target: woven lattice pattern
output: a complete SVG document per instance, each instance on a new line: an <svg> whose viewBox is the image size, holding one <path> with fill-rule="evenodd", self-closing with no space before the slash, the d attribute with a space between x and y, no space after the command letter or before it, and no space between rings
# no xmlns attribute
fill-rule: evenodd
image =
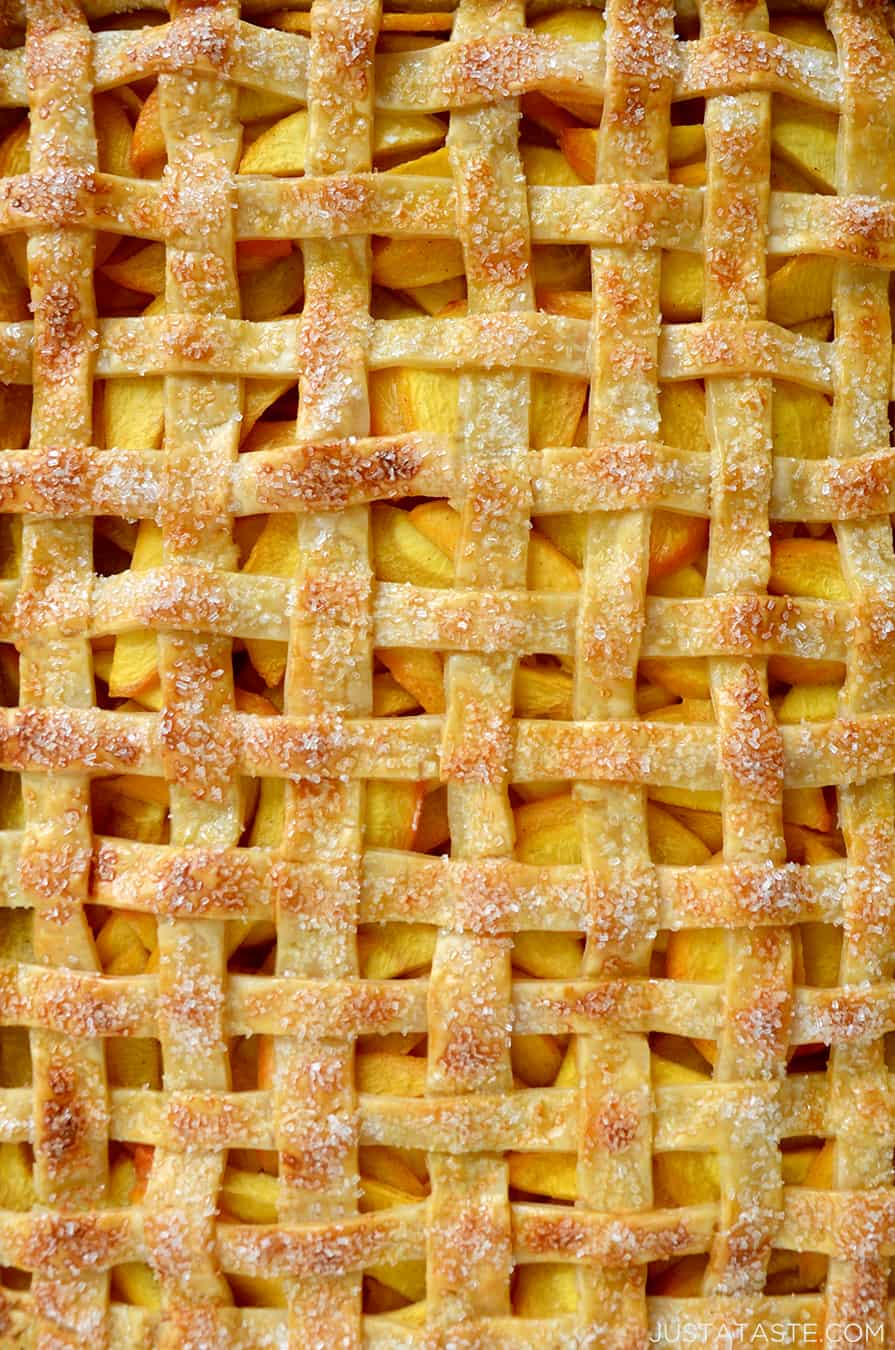
<svg viewBox="0 0 895 1350"><path fill-rule="evenodd" d="M104 0L10 0L0 23L0 444L0 877L0 1345L60 1347L634 1347L673 1343L680 1318L720 1345L726 1328L801 1322L819 1343L847 1344L849 1325L887 1345L895 1211L890 1033L895 1031L895 589L890 270L895 268L895 49L892 8L881 0L846 0L782 20L760 0L606 0L605 12L487 0L413 13L373 0L314 0L309 12L233 0L122 14ZM396 373L411 371L456 400L447 424L433 393L411 417ZM669 567L658 565L658 519L690 532ZM303 111L299 171L294 138L280 163L276 124ZM828 299L810 306L807 260L822 271ZM683 275L696 276L695 310L680 299Z"/></svg>

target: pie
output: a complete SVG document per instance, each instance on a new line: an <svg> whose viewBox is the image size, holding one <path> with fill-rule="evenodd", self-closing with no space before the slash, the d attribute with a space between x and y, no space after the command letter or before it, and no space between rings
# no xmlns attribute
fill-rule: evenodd
<svg viewBox="0 0 895 1350"><path fill-rule="evenodd" d="M884 1344L895 1233L895 903L895 466L889 273L895 266L895 14L884 0L838 0L789 12L742 0L606 0L606 10L522 0L460 0L456 8L318 0L309 9L233 3L12 0L2 8L0 154L0 1345L60 1347L564 1347L635 1350L693 1330L699 1344L769 1343L774 1326L821 1344Z"/></svg>

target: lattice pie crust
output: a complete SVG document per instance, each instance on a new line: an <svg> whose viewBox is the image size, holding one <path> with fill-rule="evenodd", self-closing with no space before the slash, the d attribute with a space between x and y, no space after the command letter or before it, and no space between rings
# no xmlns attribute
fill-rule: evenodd
<svg viewBox="0 0 895 1350"><path fill-rule="evenodd" d="M794 1343L890 1345L895 1053L895 591L890 272L895 266L895 44L889 3L855 0L768 11L763 0L607 0L605 11L539 0L313 0L313 6L99 0L5 0L0 23L0 1345L44 1349L416 1346L432 1350L673 1345L683 1323L713 1346L791 1326Z"/></svg>

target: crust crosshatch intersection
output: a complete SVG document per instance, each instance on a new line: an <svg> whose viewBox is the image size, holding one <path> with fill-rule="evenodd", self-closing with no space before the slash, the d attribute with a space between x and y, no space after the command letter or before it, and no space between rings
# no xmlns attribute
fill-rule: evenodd
<svg viewBox="0 0 895 1350"><path fill-rule="evenodd" d="M766 8L762 0L606 0L605 10L534 0L315 1L311 4L7 0L0 26L0 1345L35 1347L645 1347L695 1326L709 1345L788 1325L796 1343L895 1344L889 1293L895 1241L895 786L895 470L890 272L895 266L895 14L883 0Z"/></svg>

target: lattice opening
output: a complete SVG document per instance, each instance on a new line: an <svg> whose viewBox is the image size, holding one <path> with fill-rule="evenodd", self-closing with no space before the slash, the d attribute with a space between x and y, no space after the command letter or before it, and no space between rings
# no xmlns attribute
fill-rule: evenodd
<svg viewBox="0 0 895 1350"><path fill-rule="evenodd" d="M514 679L514 713L516 717L539 720L544 719L567 721L572 720L573 676L572 671L573 663L570 659L555 657L545 653L521 658L516 667Z"/></svg>
<svg viewBox="0 0 895 1350"><path fill-rule="evenodd" d="M22 557L22 535L20 518L13 516L1 516L0 521L0 578L5 580L18 577L21 569ZM22 448L27 447L28 435L26 421L24 437L20 436L20 428L15 425L14 413L8 422L4 419L4 439L9 439L11 448L21 448L15 443L22 439Z"/></svg>
<svg viewBox="0 0 895 1350"><path fill-rule="evenodd" d="M714 1054L712 1041L695 1041L687 1037L669 1033L651 1033L649 1038L652 1074L654 1085L668 1084L683 1081L694 1083L711 1076ZM706 1048L709 1052L710 1058L703 1052Z"/></svg>
<svg viewBox="0 0 895 1350"><path fill-rule="evenodd" d="M816 988L834 988L838 983L839 964L841 959L843 940L843 930L836 925L824 923L801 923L794 931L794 937L801 963L796 969L797 983Z"/></svg>
<svg viewBox="0 0 895 1350"><path fill-rule="evenodd" d="M359 1166L362 1176L377 1180L417 1199L425 1198L430 1190L427 1153L421 1148L403 1146L399 1148L377 1145L362 1145L358 1149Z"/></svg>
<svg viewBox="0 0 895 1350"><path fill-rule="evenodd" d="M24 822L22 787L20 773L3 770L0 773L0 829L5 830L20 829Z"/></svg>
<svg viewBox="0 0 895 1350"><path fill-rule="evenodd" d="M781 725L796 725L803 722L823 722L832 720L838 715L841 691L845 676L845 663L837 660L809 659L789 655L770 657L768 663L769 688L772 706Z"/></svg>
<svg viewBox="0 0 895 1350"><path fill-rule="evenodd" d="M262 451L272 454L295 442L295 422L299 399L297 384L293 379L272 376L267 378L246 378L243 382L243 408L240 426L240 454ZM238 538L238 521L234 529ZM260 276L267 277L263 271Z"/></svg>
<svg viewBox="0 0 895 1350"><path fill-rule="evenodd" d="M288 1306L285 1290L281 1278L247 1275L228 1271L226 1278L232 1297L233 1303L236 1307L247 1308L284 1308Z"/></svg>
<svg viewBox="0 0 895 1350"><path fill-rule="evenodd" d="M665 444L687 451L709 453L709 444L706 426L706 410L704 381L695 379L684 379L672 383L659 382L658 399L660 418L660 439Z"/></svg>
<svg viewBox="0 0 895 1350"><path fill-rule="evenodd" d="M828 1258L821 1253L795 1251L774 1247L770 1255L764 1291L768 1296L803 1294L816 1292L822 1289L827 1279Z"/></svg>
<svg viewBox="0 0 895 1350"><path fill-rule="evenodd" d="M790 192L830 194L836 192L836 152L839 119L837 113L828 109L808 107L802 102L784 95L775 95L772 100L771 131L772 166L771 189ZM800 45L806 44L831 54L835 53L835 45L832 35L814 26L799 26L797 17L789 20L787 37Z"/></svg>
<svg viewBox="0 0 895 1350"><path fill-rule="evenodd" d="M647 825L650 855L654 862L661 865L690 867L706 865L717 860L723 847L723 823L721 793L717 791L660 786L648 788Z"/></svg>
<svg viewBox="0 0 895 1350"><path fill-rule="evenodd" d="M276 965L276 928L274 923L267 919L229 921L225 943L228 971L234 973L260 975L272 975Z"/></svg>
<svg viewBox="0 0 895 1350"><path fill-rule="evenodd" d="M577 1273L574 1264L539 1263L535 1264L517 1264L513 1273L511 1292L513 1311L517 1318L551 1318L576 1312L578 1306Z"/></svg>
<svg viewBox="0 0 895 1350"><path fill-rule="evenodd" d="M157 1276L150 1266L144 1262L128 1262L110 1267L110 1296L113 1302L158 1312L161 1304L160 1288Z"/></svg>
<svg viewBox="0 0 895 1350"><path fill-rule="evenodd" d="M577 1155L571 1153L541 1152L515 1152L507 1154L509 1184L514 1198L524 1201L548 1202L552 1204L573 1205L578 1196L577 1169Z"/></svg>
<svg viewBox="0 0 895 1350"><path fill-rule="evenodd" d="M520 799L513 811L515 830L515 857L521 862L540 865L559 865L580 863L581 857L580 824L581 806L565 785L551 782L543 784L513 784L514 795Z"/></svg>
<svg viewBox="0 0 895 1350"><path fill-rule="evenodd" d="M36 1194L33 1183L34 1154L30 1144L26 1142L2 1142L0 1146L0 1208L22 1213L29 1211L36 1202Z"/></svg>
<svg viewBox="0 0 895 1350"><path fill-rule="evenodd" d="M134 910L107 910L101 906L90 906L90 921L94 934L97 959L104 974L108 976L130 976L155 971L158 967L158 936L155 916ZM162 842L153 840L141 842Z"/></svg>
<svg viewBox="0 0 895 1350"><path fill-rule="evenodd" d="M425 798L425 785L421 782L397 782L376 779L367 781L365 793L364 816L364 842L367 849L382 849L407 851L415 849L415 843Z"/></svg>
<svg viewBox="0 0 895 1350"><path fill-rule="evenodd" d="M830 1152L823 1138L815 1136L807 1136L782 1140L780 1144L782 1172L784 1184L790 1186L803 1186L811 1188L823 1188L830 1165Z"/></svg>
<svg viewBox="0 0 895 1350"><path fill-rule="evenodd" d="M670 598L691 599L701 597L704 592L709 536L709 522L702 517L658 509L653 514L651 523L649 565L647 577L647 594Z"/></svg>
<svg viewBox="0 0 895 1350"><path fill-rule="evenodd" d="M785 790L783 794L783 829L788 861L810 865L838 862L846 857L846 845L840 825L836 790L831 787L809 787Z"/></svg>
<svg viewBox="0 0 895 1350"><path fill-rule="evenodd" d="M160 1042L156 1038L144 1037L111 1037L105 1041L107 1081L110 1087L152 1089L158 1091L162 1088L162 1062Z"/></svg>
<svg viewBox="0 0 895 1350"><path fill-rule="evenodd" d="M661 270L660 293L660 307L663 320L669 324L687 324L701 322L703 315L704 266L700 255L680 250L668 250L663 253Z"/></svg>
<svg viewBox="0 0 895 1350"><path fill-rule="evenodd" d="M670 657L644 657L638 664L637 707L642 720L704 724L714 722L714 712L710 697L709 675L707 659L702 657L674 656Z"/></svg>
<svg viewBox="0 0 895 1350"><path fill-rule="evenodd" d="M570 1037L536 1034L514 1034L511 1039L510 1057L514 1083L517 1089L542 1088L553 1086L561 1076L566 1056L574 1056L574 1049L569 1050Z"/></svg>
<svg viewBox="0 0 895 1350"><path fill-rule="evenodd" d="M374 1267L376 1274L365 1272L363 1280L363 1307L365 1315L380 1316L407 1326L422 1326L425 1319L425 1263L408 1261L388 1267L383 1265Z"/></svg>
<svg viewBox="0 0 895 1350"><path fill-rule="evenodd" d="M257 1035L233 1037L229 1042L228 1057L232 1089L235 1092L247 1092L254 1091L269 1084L268 1074L270 1067L270 1048L267 1044L268 1038Z"/></svg>
<svg viewBox="0 0 895 1350"><path fill-rule="evenodd" d="M425 1096L427 1039L424 1034L393 1034L365 1037L358 1042L355 1064L355 1082L358 1091L377 1096L394 1096L404 1098L419 1098Z"/></svg>
<svg viewBox="0 0 895 1350"><path fill-rule="evenodd" d="M19 701L19 660L17 650L10 644L0 644L0 706L13 708L17 706Z"/></svg>
<svg viewBox="0 0 895 1350"><path fill-rule="evenodd" d="M244 823L240 844L246 847L276 849L282 841L285 803L285 780L278 778L248 779L244 777L241 781L241 816Z"/></svg>
<svg viewBox="0 0 895 1350"><path fill-rule="evenodd" d="M32 1278L31 1273L17 1268L4 1266L0 1268L0 1283L4 1288L14 1292L23 1293L30 1289Z"/></svg>
<svg viewBox="0 0 895 1350"><path fill-rule="evenodd" d="M93 524L93 569L100 578L119 575L130 568L138 533L138 524L120 520L115 517L95 517ZM114 649L114 637L95 638L93 644L94 651Z"/></svg>
<svg viewBox="0 0 895 1350"><path fill-rule="evenodd" d="M150 1146L112 1141L109 1146L109 1178L108 1185L109 1197L113 1204L120 1206L138 1202L144 1197L154 1158L154 1148Z"/></svg>
<svg viewBox="0 0 895 1350"><path fill-rule="evenodd" d="M232 663L235 708L238 712L260 717L279 717L283 711L285 667L287 644L265 639L248 639L243 642L237 639L233 644ZM269 684L266 677L277 682Z"/></svg>
<svg viewBox="0 0 895 1350"><path fill-rule="evenodd" d="M700 1253L696 1253L677 1260L662 1260L648 1263L647 1290L649 1294L663 1297L686 1298L698 1298L702 1295L704 1279L708 1265L708 1255Z"/></svg>
<svg viewBox="0 0 895 1350"><path fill-rule="evenodd" d="M4 236L0 244L0 278L3 284L3 298L0 310L3 321L20 322L29 319L29 271L27 259L27 234L23 231L15 231ZM29 163L28 144L29 118L15 118L12 125L5 130L0 148L0 176L5 177L28 172Z"/></svg>
<svg viewBox="0 0 895 1350"><path fill-rule="evenodd" d="M27 1027L5 1026L0 1029L0 1088L22 1088L32 1086L32 1064L29 1037Z"/></svg>
<svg viewBox="0 0 895 1350"><path fill-rule="evenodd" d="M293 246L290 240L247 241L237 246L237 268L240 292L240 308L242 317L255 322L262 322L301 312L304 295L304 267L301 251Z"/></svg>
<svg viewBox="0 0 895 1350"><path fill-rule="evenodd" d="M787 1066L787 1077L794 1077L812 1075L825 1075L829 1069L830 1059L830 1046L818 1042L814 1042L806 1045L791 1047L788 1055Z"/></svg>
<svg viewBox="0 0 895 1350"><path fill-rule="evenodd" d="M361 924L358 930L358 954L359 968L362 978L376 980L415 978L423 975L430 969L438 931L433 924L407 922L386 922L375 924Z"/></svg>
<svg viewBox="0 0 895 1350"><path fill-rule="evenodd" d="M413 847L416 852L441 856L449 856L451 839L447 803L447 792L444 785L426 784L417 824Z"/></svg>
<svg viewBox="0 0 895 1350"><path fill-rule="evenodd" d="M444 661L441 653L404 648L377 649L373 685L373 716L392 717L417 716L424 713L440 713L444 711Z"/></svg>
<svg viewBox="0 0 895 1350"><path fill-rule="evenodd" d="M154 630L134 630L114 638L101 637L92 643L93 671L97 702L101 706L120 712L160 711L163 699L159 672L157 639Z"/></svg>
<svg viewBox="0 0 895 1350"><path fill-rule="evenodd" d="M103 317L135 317L141 315L153 316L164 312L166 253L165 245L160 242L149 242L130 235L110 237L96 273L96 301L98 314ZM118 424L106 414L110 443L115 444L111 430ZM97 392L106 390L118 381L108 381L99 386ZM139 402L132 395L131 404ZM117 397L123 405L123 396ZM134 383L133 388L141 392Z"/></svg>
<svg viewBox="0 0 895 1350"><path fill-rule="evenodd" d="M667 930L661 930L655 934L650 953L649 974L651 978L664 978L666 971L666 954L669 934Z"/></svg>
<svg viewBox="0 0 895 1350"><path fill-rule="evenodd" d="M810 460L826 458L830 452L832 402L823 392L787 381L775 381L772 402L772 435L774 456ZM832 335L832 320L826 297L821 296L813 303L807 301L799 307L797 301L802 299L806 278L795 273L790 287L779 286L778 313L784 315L806 313L809 317L802 321L793 320L785 325L792 331L827 342ZM824 537L827 528L824 522L811 522L800 530L809 537ZM787 276L787 264L769 280L769 292L773 295L775 279ZM818 315L811 312L826 307L826 311ZM800 528L793 522L790 527L794 533ZM783 531L777 526L778 538Z"/></svg>
<svg viewBox="0 0 895 1350"><path fill-rule="evenodd" d="M654 1152L652 1166L654 1202L658 1208L674 1208L694 1205L719 1203L721 1194L719 1160L717 1151L680 1150ZM682 1071L680 1082L692 1081Z"/></svg>
<svg viewBox="0 0 895 1350"><path fill-rule="evenodd" d="M217 1204L218 1212L225 1221L253 1224L273 1224L277 1221L278 1167L276 1152L241 1149L230 1151L218 1193Z"/></svg>
<svg viewBox="0 0 895 1350"><path fill-rule="evenodd" d="M569 932L548 932L538 931L519 931L513 935L512 956L513 969L526 978L573 979L580 975L585 942L580 934Z"/></svg>
<svg viewBox="0 0 895 1350"><path fill-rule="evenodd" d="M114 778L97 778L91 782L91 809L94 830L100 835L131 840L147 844L166 844L170 838L169 787L164 779L138 775L121 775Z"/></svg>

